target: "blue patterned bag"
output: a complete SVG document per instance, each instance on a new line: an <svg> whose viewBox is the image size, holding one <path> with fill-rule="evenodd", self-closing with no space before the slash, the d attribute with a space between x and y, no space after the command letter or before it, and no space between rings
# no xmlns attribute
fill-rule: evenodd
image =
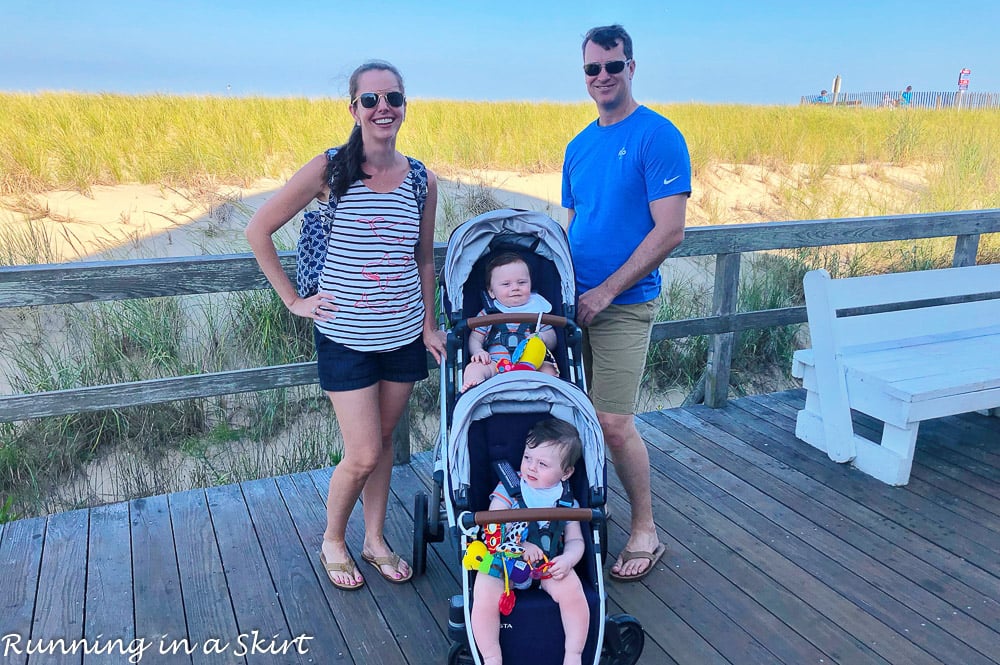
<svg viewBox="0 0 1000 665"><path fill-rule="evenodd" d="M311 210L304 213L299 238L297 243L296 282L298 294L303 298L316 294L319 289L319 279L325 262L337 201L331 193L329 204L322 210ZM407 157L413 175L412 184L418 210L418 216L422 218L427 196L427 186L428 178L425 166L417 160ZM327 160L332 160L337 153L338 148L332 148L326 151ZM332 184L335 173L331 172L328 184Z"/></svg>

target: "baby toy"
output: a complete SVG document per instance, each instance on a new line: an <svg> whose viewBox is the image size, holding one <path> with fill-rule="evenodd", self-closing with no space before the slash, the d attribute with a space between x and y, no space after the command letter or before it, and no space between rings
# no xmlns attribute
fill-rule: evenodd
<svg viewBox="0 0 1000 665"><path fill-rule="evenodd" d="M484 527L484 541L475 540L470 542L463 557L464 568L504 579L504 591L500 598L499 608L502 615L507 616L513 609L515 600L511 585L521 585L530 580L544 579L551 576L548 572L550 562L543 553L544 562L536 567L520 558L524 548L511 542L504 542L502 527L498 524L491 524ZM527 527L527 523L514 523L511 530L517 535L510 540L519 542L523 531Z"/></svg>
<svg viewBox="0 0 1000 665"><path fill-rule="evenodd" d="M512 355L512 360L502 359L497 362L497 371L501 373L516 370L536 370L540 368L545 359L547 351L544 343L538 336L531 336L521 341Z"/></svg>

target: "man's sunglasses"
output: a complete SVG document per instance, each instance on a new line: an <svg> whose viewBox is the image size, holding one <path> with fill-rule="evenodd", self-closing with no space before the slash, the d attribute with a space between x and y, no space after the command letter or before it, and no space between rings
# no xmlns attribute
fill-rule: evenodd
<svg viewBox="0 0 1000 665"><path fill-rule="evenodd" d="M362 107L369 109L373 108L378 104L380 97L384 97L389 106L396 108L403 106L405 102L405 97L401 92L395 91L384 93L369 92L360 94L352 103L360 101Z"/></svg>
<svg viewBox="0 0 1000 665"><path fill-rule="evenodd" d="M619 60L603 63L603 67L609 75L615 75L622 72L631 60ZM583 66L584 73L591 77L598 76L602 68L602 63L588 63Z"/></svg>

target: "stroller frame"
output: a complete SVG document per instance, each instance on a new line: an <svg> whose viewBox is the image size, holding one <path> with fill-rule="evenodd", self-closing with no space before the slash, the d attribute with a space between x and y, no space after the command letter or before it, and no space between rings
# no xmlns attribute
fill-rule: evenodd
<svg viewBox="0 0 1000 665"><path fill-rule="evenodd" d="M442 314L450 325L445 362L441 363L440 401L441 407L441 429L435 454L432 497L420 492L414 498L414 529L413 568L416 575L426 571L426 543L444 541L446 519L451 540L462 554L481 524L534 519L568 519L580 521L588 547L581 564L593 571L587 583L596 588L598 614L592 606L588 651L593 647L593 662L605 665L634 665L642 651L644 636L640 623L629 615L606 615L606 594L602 569L606 545L606 471L603 434L587 395L582 361L582 335L572 318L575 313L575 285L565 232L557 223L541 213L506 209L484 214L461 225L452 235L442 273ZM455 469L464 469L468 479L469 449L465 427L485 413L523 413L529 417L547 410L538 404L548 404L548 414L575 424L582 438L594 442L574 477L586 468L586 489L579 509L547 509L541 517L534 508L499 512L481 510L474 512L473 501ZM469 334L476 326L507 322L536 323L537 314L489 314L484 317L468 316L479 294L466 283L490 256L502 251L515 251L530 258L536 252L554 267L559 285L558 298L551 288L547 297L553 305L554 313L541 316L541 322L559 330L561 355L557 358L562 380L537 372L514 371L496 376L459 394ZM481 663L470 629L472 572L463 571L462 595L453 596L449 613L449 636L453 641L448 665ZM471 246L473 257L461 256L462 245Z"/></svg>

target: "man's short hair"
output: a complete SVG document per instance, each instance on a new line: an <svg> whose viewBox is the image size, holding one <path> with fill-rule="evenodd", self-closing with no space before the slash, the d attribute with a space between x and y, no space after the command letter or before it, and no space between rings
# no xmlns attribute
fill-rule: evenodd
<svg viewBox="0 0 1000 665"><path fill-rule="evenodd" d="M621 25L616 24L608 26L602 26L593 28L586 33L582 45L582 50L585 50L587 43L592 41L606 50L612 50L619 42L622 42L626 59L632 59L633 55L632 39Z"/></svg>

